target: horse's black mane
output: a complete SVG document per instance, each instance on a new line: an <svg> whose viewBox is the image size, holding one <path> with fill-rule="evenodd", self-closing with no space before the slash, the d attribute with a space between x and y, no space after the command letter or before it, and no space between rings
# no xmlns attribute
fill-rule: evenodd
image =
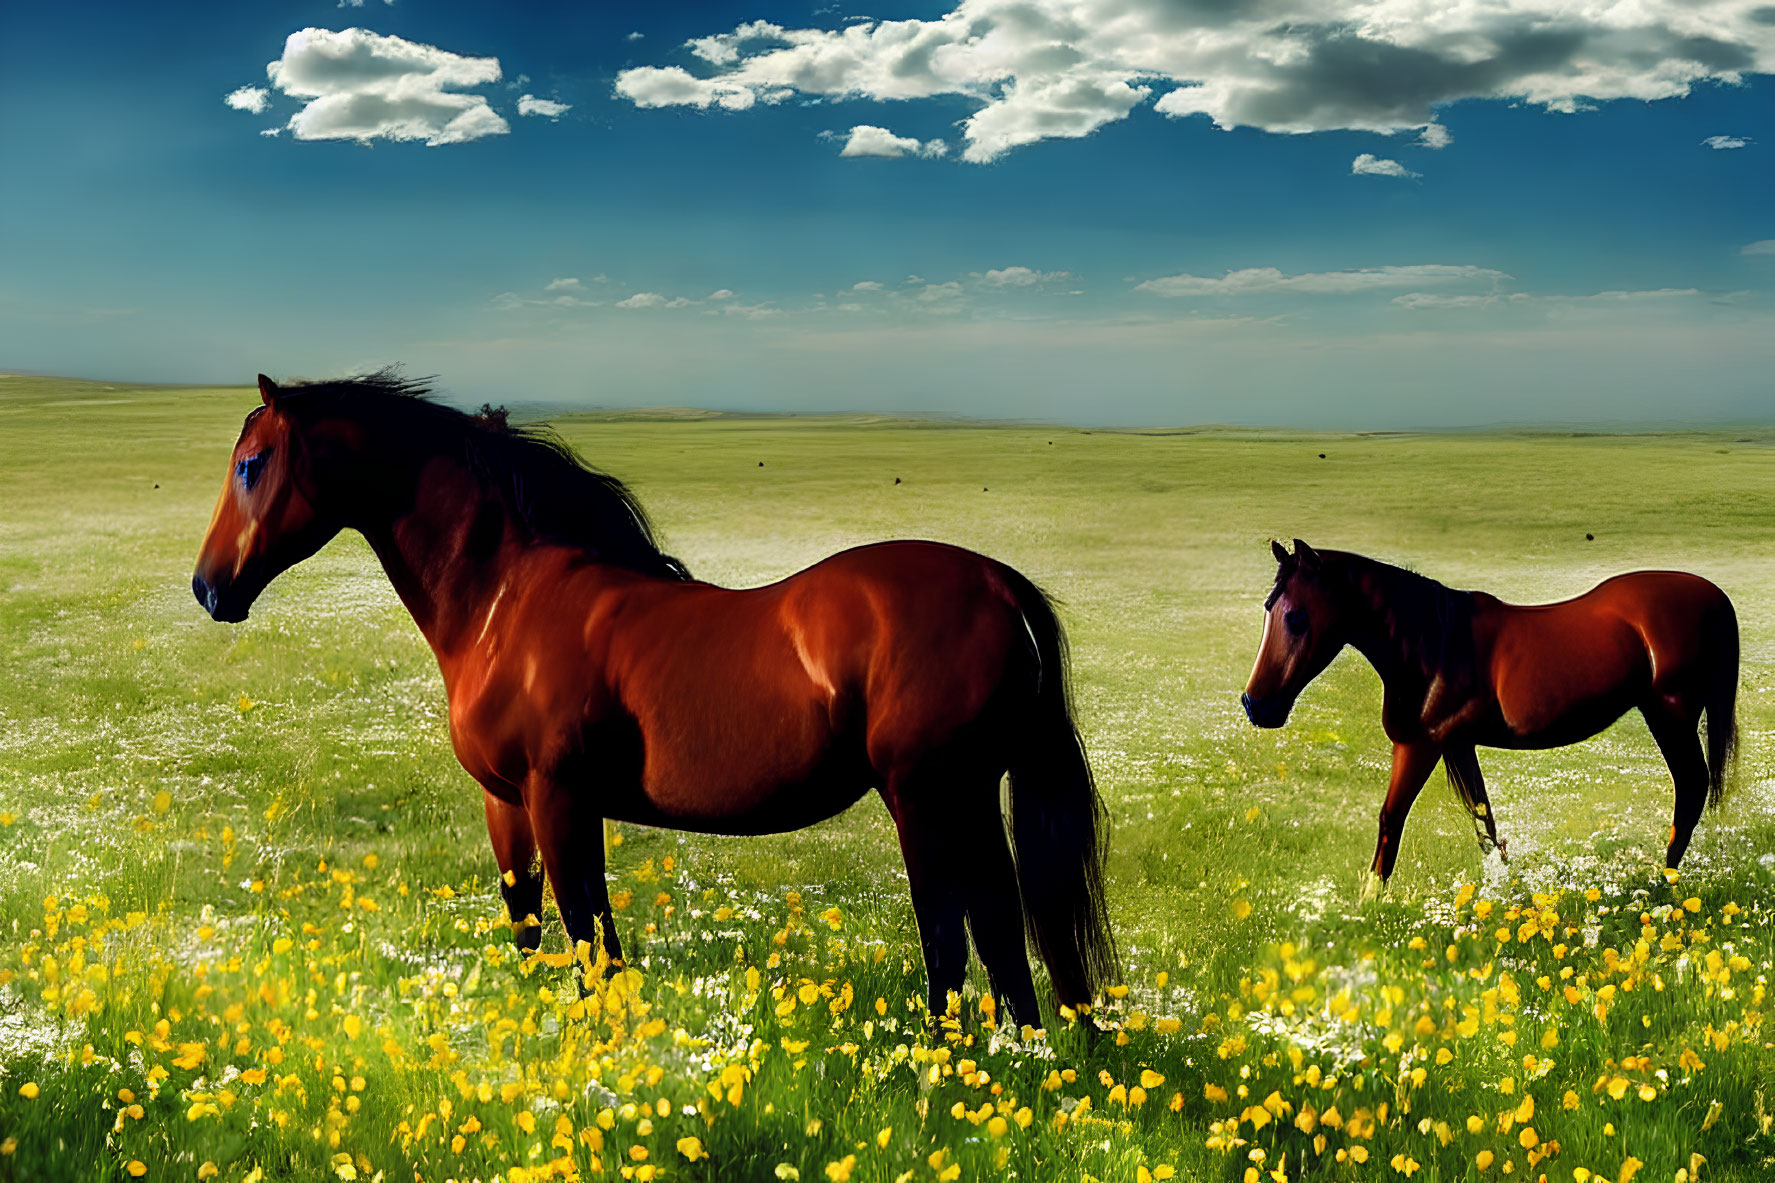
<svg viewBox="0 0 1775 1183"><path fill-rule="evenodd" d="M655 576L684 580L691 578L684 564L661 551L648 516L623 482L590 466L550 428L542 425L512 425L505 409L484 405L478 414L469 414L433 400L425 380L407 380L394 368L341 380L295 383L281 388L291 410L327 408L385 428L424 449L461 456L478 478L501 495L524 528L538 541L580 548L597 560Z"/></svg>
<svg viewBox="0 0 1775 1183"><path fill-rule="evenodd" d="M1439 677L1456 688L1472 684L1477 660L1472 631L1474 604L1472 593L1453 589L1427 576L1350 552L1320 551L1321 564L1317 578L1324 584L1344 594L1355 606L1372 612L1376 623L1404 661L1417 667L1427 679ZM1278 595L1291 570L1280 572L1269 603Z"/></svg>

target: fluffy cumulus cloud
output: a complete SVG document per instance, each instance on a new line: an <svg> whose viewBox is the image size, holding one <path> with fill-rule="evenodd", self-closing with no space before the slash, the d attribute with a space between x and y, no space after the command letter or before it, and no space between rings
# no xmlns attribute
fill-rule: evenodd
<svg viewBox="0 0 1775 1183"><path fill-rule="evenodd" d="M278 92L307 101L286 126L300 140L420 140L432 146L466 142L509 131L508 125L483 96L460 90L497 81L501 75L498 59L466 57L431 46L358 28L336 31L309 27L289 35L281 58L268 64L267 75ZM244 87L225 97L230 106L256 112L265 110L265 91Z"/></svg>
<svg viewBox="0 0 1775 1183"><path fill-rule="evenodd" d="M882 127L870 125L855 125L845 136L845 144L839 155L843 157L862 157L895 158L910 155L933 157L943 155L948 149L943 140L921 141L915 138L900 136Z"/></svg>
<svg viewBox="0 0 1775 1183"><path fill-rule="evenodd" d="M224 96L224 103L231 108L254 114L262 113L269 104L269 92L264 88L249 86L242 86Z"/></svg>
<svg viewBox="0 0 1775 1183"><path fill-rule="evenodd" d="M544 99L528 94L522 94L518 100L517 107L519 114L527 116L532 115L557 118L571 109L571 105L552 100Z"/></svg>
<svg viewBox="0 0 1775 1183"><path fill-rule="evenodd" d="M1364 153L1357 156L1352 162L1351 171L1352 175L1370 175L1403 178L1418 178L1419 174L1408 169L1397 161L1391 159L1379 158L1371 154Z"/></svg>
<svg viewBox="0 0 1775 1183"><path fill-rule="evenodd" d="M1468 265L1426 264L1311 273L1287 274L1275 268L1252 268L1232 271L1221 277L1195 276L1187 273L1148 280L1136 286L1136 290L1164 297L1223 296L1263 293L1292 293L1314 295L1342 295L1430 285L1499 284L1512 278L1501 271Z"/></svg>
<svg viewBox="0 0 1775 1183"><path fill-rule="evenodd" d="M1029 287L1071 278L1071 273L1064 271L1045 272L1022 266L1012 266L1006 268L989 270L978 277L984 282L995 287Z"/></svg>
<svg viewBox="0 0 1775 1183"><path fill-rule="evenodd" d="M1722 135L1712 135L1700 142L1705 146L1715 150L1729 150L1746 148L1751 141L1745 137Z"/></svg>
<svg viewBox="0 0 1775 1183"><path fill-rule="evenodd" d="M637 67L618 74L616 93L643 107L686 105L740 110L796 95L883 101L962 96L979 104L963 125L963 159L986 162L1021 144L1087 135L1147 102L1169 117L1206 116L1221 128L1248 126L1275 132L1424 129L1425 146L1446 144L1446 132L1431 131L1437 106L1465 99L1519 99L1559 112L1577 112L1598 101L1679 97L1699 82L1775 71L1775 29L1766 0L1601 0L1582 6L1559 0L1453 0L1434 4L1421 0L1249 0L958 0L950 11L932 20L862 20L839 29L795 28L758 20L688 42L697 72L675 65Z"/></svg>
<svg viewBox="0 0 1775 1183"><path fill-rule="evenodd" d="M1433 149L1440 149L1445 147L1453 141L1452 135L1445 126L1439 123L1430 123L1421 130L1419 145Z"/></svg>

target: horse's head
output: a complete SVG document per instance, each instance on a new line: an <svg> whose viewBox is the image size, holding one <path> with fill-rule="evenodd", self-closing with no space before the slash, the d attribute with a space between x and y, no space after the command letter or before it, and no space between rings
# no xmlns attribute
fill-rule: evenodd
<svg viewBox="0 0 1775 1183"><path fill-rule="evenodd" d="M1298 695L1335 657L1347 641L1335 601L1324 581L1322 557L1303 541L1296 538L1292 555L1278 541L1270 544L1280 567L1272 590L1265 601L1265 626L1256 662L1241 701L1248 716L1258 727L1282 727Z"/></svg>
<svg viewBox="0 0 1775 1183"><path fill-rule="evenodd" d="M338 442L319 439L285 405L288 396L264 375L258 378L263 403L247 416L197 561L192 582L193 595L215 620L232 623L244 620L256 596L280 573L318 551L345 523L323 503L316 481L316 458L335 448Z"/></svg>

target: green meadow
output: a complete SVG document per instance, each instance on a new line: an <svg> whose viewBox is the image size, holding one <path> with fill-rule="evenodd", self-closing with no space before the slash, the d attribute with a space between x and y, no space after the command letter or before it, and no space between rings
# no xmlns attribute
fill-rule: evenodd
<svg viewBox="0 0 1775 1183"><path fill-rule="evenodd" d="M843 547L893 536L944 539L1011 562L1055 596L1071 636L1080 725L1112 819L1108 877L1125 981L1082 1022L1056 1015L1041 1033L1006 1030L977 975L953 1017L922 1013L923 972L891 823L875 797L803 833L731 840L620 826L610 837L612 886L633 968L582 997L554 914L536 961L512 953L476 788L451 756L441 684L429 652L360 538L346 535L272 585L241 626L213 624L192 599L189 574L251 393L0 376L0 1179L797 1180L805 1181L1418 1179L1627 1183L1768 1179L1775 1170L1775 1035L1767 1020L1775 934L1775 431L1611 435L1109 431L877 419L569 415L555 424L591 462L631 483L672 551L700 578L737 586L773 581ZM1675 882L1660 871L1672 800L1666 769L1637 715L1572 749L1480 753L1511 864L1485 857L1439 772L1411 815L1390 893L1358 906L1389 762L1376 675L1348 652L1303 696L1285 730L1255 730L1238 708L1274 567L1267 541L1298 536L1524 602L1563 598L1625 569L1673 566L1713 578L1736 602L1743 636L1738 773L1723 809L1706 816Z"/></svg>

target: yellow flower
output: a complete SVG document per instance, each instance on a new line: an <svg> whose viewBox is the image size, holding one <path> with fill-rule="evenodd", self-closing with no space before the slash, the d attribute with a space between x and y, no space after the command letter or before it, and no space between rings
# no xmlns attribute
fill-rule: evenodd
<svg viewBox="0 0 1775 1183"><path fill-rule="evenodd" d="M687 1160L694 1162L701 1158L708 1157L699 1139L693 1135L679 1139L676 1143L676 1148Z"/></svg>
<svg viewBox="0 0 1775 1183"><path fill-rule="evenodd" d="M856 1156L852 1154L846 1156L843 1160L830 1163L825 1167L825 1174L832 1183L847 1183L857 1162Z"/></svg>
<svg viewBox="0 0 1775 1183"><path fill-rule="evenodd" d="M1157 1088L1165 1083L1166 1077L1150 1069L1143 1069L1140 1076L1140 1083L1143 1088L1150 1090Z"/></svg>
<svg viewBox="0 0 1775 1183"><path fill-rule="evenodd" d="M892 1134L892 1126L881 1129L876 1136L875 1140L879 1149L885 1150L890 1142Z"/></svg>
<svg viewBox="0 0 1775 1183"><path fill-rule="evenodd" d="M1630 1155L1624 1161L1619 1174L1618 1183L1629 1183L1635 1175L1644 1164L1636 1158Z"/></svg>
<svg viewBox="0 0 1775 1183"><path fill-rule="evenodd" d="M1475 1156L1475 1164L1480 1171L1488 1170L1494 1160L1494 1154L1489 1150L1482 1150Z"/></svg>
<svg viewBox="0 0 1775 1183"><path fill-rule="evenodd" d="M39 1086L34 1082L26 1082L20 1086L18 1091L19 1095L27 1099L34 1099L38 1097L40 1092Z"/></svg>
<svg viewBox="0 0 1775 1183"><path fill-rule="evenodd" d="M147 1170L147 1165L139 1160L131 1160L125 1167L127 1173L134 1177L140 1177L146 1174Z"/></svg>
<svg viewBox="0 0 1775 1183"><path fill-rule="evenodd" d="M213 1161L205 1161L198 1169L197 1176L200 1181L214 1176L219 1173L219 1169Z"/></svg>
<svg viewBox="0 0 1775 1183"><path fill-rule="evenodd" d="M1243 920L1249 917L1252 910L1252 904L1244 897L1238 897L1233 901L1232 912L1236 919Z"/></svg>

